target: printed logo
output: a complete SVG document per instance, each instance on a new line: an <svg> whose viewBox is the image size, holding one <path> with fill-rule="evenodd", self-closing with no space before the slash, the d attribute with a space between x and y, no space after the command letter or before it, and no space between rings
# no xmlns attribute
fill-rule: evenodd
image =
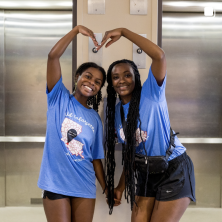
<svg viewBox="0 0 222 222"><path fill-rule="evenodd" d="M141 137L140 134L140 130L141 129L137 128L136 133L136 146L140 146L139 145L142 141L143 138L143 142L145 142L147 139L147 132L142 130L141 131ZM121 128L120 131L120 136L123 141L125 141L125 136L123 130L123 128ZM142 135L142 139L141 138Z"/></svg>
<svg viewBox="0 0 222 222"><path fill-rule="evenodd" d="M166 193L169 193L173 191L167 190Z"/></svg>
<svg viewBox="0 0 222 222"><path fill-rule="evenodd" d="M80 142L74 139L74 138L82 132L82 126L75 122L67 118L65 118L62 124L61 130L62 136L61 140L65 143L66 146L72 154L72 155L81 156L84 160L84 156L82 155L83 151L83 144Z"/></svg>

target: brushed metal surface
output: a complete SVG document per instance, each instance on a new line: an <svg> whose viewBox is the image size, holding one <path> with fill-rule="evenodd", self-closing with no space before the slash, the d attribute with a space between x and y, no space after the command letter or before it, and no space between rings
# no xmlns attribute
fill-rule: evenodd
<svg viewBox="0 0 222 222"><path fill-rule="evenodd" d="M142 15L146 15L147 14L148 6L148 1L146 0L130 0L130 14Z"/></svg>
<svg viewBox="0 0 222 222"><path fill-rule="evenodd" d="M6 198L5 199L6 187L6 171L5 160L6 162L5 153L5 143L0 143L0 207L4 207L5 205L5 200Z"/></svg>
<svg viewBox="0 0 222 222"><path fill-rule="evenodd" d="M44 143L5 143L6 165L6 206L31 206L30 199L33 198L41 198L41 190L37 186L38 177L42 158L43 150Z"/></svg>
<svg viewBox="0 0 222 222"><path fill-rule="evenodd" d="M29 137L25 136L27 137L10 136L0 136L0 142L45 142L45 137L39 137L37 136Z"/></svg>
<svg viewBox="0 0 222 222"><path fill-rule="evenodd" d="M222 2L220 1L184 1L180 1L164 0L163 3L163 11L166 12L204 12L204 8L207 7L213 7L217 13L222 11Z"/></svg>
<svg viewBox="0 0 222 222"><path fill-rule="evenodd" d="M37 137L39 136L28 137L8 136L0 136L0 143L10 142L41 142L39 143L45 142L45 137ZM222 138L181 138L179 137L180 142L184 144L222 144ZM119 150L121 148L121 144L117 144L117 148L115 149Z"/></svg>
<svg viewBox="0 0 222 222"><path fill-rule="evenodd" d="M6 100L5 105L5 136L41 136L45 135L46 125L46 116L47 106L45 90L46 86L46 73L47 55L56 42L63 36L71 30L72 26L72 12L51 12L47 11L41 12L35 11L7 11L5 14L5 64L6 68L5 83L5 96ZM71 43L60 60L64 84L70 91L72 88L72 63L71 59L72 51Z"/></svg>
<svg viewBox="0 0 222 222"><path fill-rule="evenodd" d="M4 76L5 72L4 65L4 11L2 10L0 10L0 136L4 136L5 134L5 98L4 81Z"/></svg>
<svg viewBox="0 0 222 222"><path fill-rule="evenodd" d="M146 69L146 54L143 50L141 54L140 54L136 51L140 48L138 46L133 43L133 60L135 64L136 64L139 69ZM147 36L147 34L139 34L142 36L146 38Z"/></svg>
<svg viewBox="0 0 222 222"><path fill-rule="evenodd" d="M222 124L221 120L222 108L222 43L221 39L222 33L222 16L218 15L214 18L207 18L199 14L179 13L163 13L163 48L166 54L167 62L167 77L166 96L168 103L169 112L172 128L176 131L180 132L180 137L197 138L195 137L206 138L222 138Z"/></svg>
<svg viewBox="0 0 222 222"><path fill-rule="evenodd" d="M2 10L0 10L0 136L4 136L5 134L5 99L4 80L4 76L5 72L4 67L4 11ZM5 143L0 143L0 207L6 206L5 205L5 158Z"/></svg>
<svg viewBox="0 0 222 222"><path fill-rule="evenodd" d="M105 14L105 0L88 0L88 14Z"/></svg>
<svg viewBox="0 0 222 222"><path fill-rule="evenodd" d="M89 62L93 62L101 66L102 66L103 58L103 47L98 51L97 51L93 42L91 38L89 38L88 54L89 58ZM99 45L101 43L102 39L102 33L94 33L97 41Z"/></svg>
<svg viewBox="0 0 222 222"><path fill-rule="evenodd" d="M9 10L11 9L15 10L15 9L19 10L24 9L30 9L39 10L37 9L44 10L72 10L72 0L62 0L64 1L58 0L31 0L33 1L27 0L1 0L0 3L0 9L5 9Z"/></svg>

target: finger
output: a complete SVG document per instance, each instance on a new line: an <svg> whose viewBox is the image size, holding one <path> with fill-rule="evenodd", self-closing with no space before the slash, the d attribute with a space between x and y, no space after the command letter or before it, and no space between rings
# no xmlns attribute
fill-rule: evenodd
<svg viewBox="0 0 222 222"><path fill-rule="evenodd" d="M107 42L110 37L111 39L111 34L110 34L107 32L103 38L101 42L101 46L102 46Z"/></svg>
<svg viewBox="0 0 222 222"><path fill-rule="evenodd" d="M114 203L114 206L118 206L122 203Z"/></svg>
<svg viewBox="0 0 222 222"><path fill-rule="evenodd" d="M96 39L91 37L90 35L91 40L92 38L93 44L97 47L98 47L98 43Z"/></svg>
<svg viewBox="0 0 222 222"><path fill-rule="evenodd" d="M103 36L102 43L106 38L107 40L108 32L105 32L105 35Z"/></svg>
<svg viewBox="0 0 222 222"><path fill-rule="evenodd" d="M105 45L106 49L108 47L115 42L115 40L111 40Z"/></svg>
<svg viewBox="0 0 222 222"><path fill-rule="evenodd" d="M114 204L114 206L118 206L122 203L119 201L115 201Z"/></svg>

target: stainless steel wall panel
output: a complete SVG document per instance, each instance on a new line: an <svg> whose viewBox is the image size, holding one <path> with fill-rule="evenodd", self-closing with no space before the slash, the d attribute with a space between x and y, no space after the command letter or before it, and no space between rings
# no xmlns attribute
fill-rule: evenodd
<svg viewBox="0 0 222 222"><path fill-rule="evenodd" d="M46 118L46 112L47 108L45 91L46 83L46 74L47 56L52 47L60 38L71 30L72 26L72 16L71 12L17 12L7 11L5 17L5 62L7 74L5 80L6 102L6 114L5 119L6 123L6 127L5 131L7 136L39 136L45 134ZM63 81L67 88L71 91L72 87L72 76L71 59L72 49L70 45L62 57L61 62Z"/></svg>
<svg viewBox="0 0 222 222"><path fill-rule="evenodd" d="M6 155L6 198L6 206L24 206L31 205L31 198L41 198L41 190L37 186L37 182L39 174L40 167L42 156L44 143L8 143L5 145Z"/></svg>
<svg viewBox="0 0 222 222"><path fill-rule="evenodd" d="M221 15L216 15L218 16L215 20L211 18L206 18L198 14L163 13L163 48L167 57L167 80L166 95L168 103L171 125L175 130L181 132L180 137L222 137L221 121L222 105L222 65L221 61L222 53L222 43L221 39L222 29L222 23L219 23L222 19ZM212 27L216 27L210 35L209 31ZM201 31L192 26L196 27L201 26Z"/></svg>
<svg viewBox="0 0 222 222"><path fill-rule="evenodd" d="M6 179L5 181L5 172L6 174L5 167L5 143L1 143L0 141L0 207L6 206L5 205L5 189L6 191L5 183Z"/></svg>
<svg viewBox="0 0 222 222"><path fill-rule="evenodd" d="M4 81L4 73L5 75L4 68L4 11L2 10L0 10L0 136L4 136L5 134L5 100ZM3 206L5 206L5 147L4 149L5 144L4 143L0 143L0 207Z"/></svg>
<svg viewBox="0 0 222 222"><path fill-rule="evenodd" d="M216 11L217 12L221 12L222 10L222 2L219 0L208 1L208 0L203 1L197 0L193 1L189 0L188 1L164 0L163 3L163 11L165 12L169 11L167 12L202 12L203 14L205 6L206 7L213 7Z"/></svg>
<svg viewBox="0 0 222 222"><path fill-rule="evenodd" d="M4 11L2 10L0 10L0 136L4 136L5 134L5 100L4 83L4 75L5 71L4 62Z"/></svg>
<svg viewBox="0 0 222 222"><path fill-rule="evenodd" d="M193 13L163 13L163 48L166 54L167 60L167 79L166 96L168 103L169 112L172 128L180 133L179 137L184 137L180 140L196 137L199 141L202 138L211 138L210 140L222 138L222 124L221 120L222 106L222 65L221 61L222 53L222 43L221 39L222 33L222 16L217 14L215 18L206 18L203 14ZM196 182L196 199L197 197L196 207L213 207L217 208L221 207L221 177L222 163L221 165L222 153L221 144L193 144L189 142L185 144L188 153L193 161L194 165Z"/></svg>
<svg viewBox="0 0 222 222"><path fill-rule="evenodd" d="M221 179L222 161L221 163L222 156L222 152L221 145L211 144L186 144L188 154L191 158L193 160L195 172L196 188L196 197L197 201L196 203L196 207L212 207L217 208L221 207Z"/></svg>
<svg viewBox="0 0 222 222"><path fill-rule="evenodd" d="M27 0L2 0L0 2L0 9L6 9L10 10L11 9L22 10L26 9L31 10L29 9L40 10L72 10L72 0L31 0L33 1Z"/></svg>

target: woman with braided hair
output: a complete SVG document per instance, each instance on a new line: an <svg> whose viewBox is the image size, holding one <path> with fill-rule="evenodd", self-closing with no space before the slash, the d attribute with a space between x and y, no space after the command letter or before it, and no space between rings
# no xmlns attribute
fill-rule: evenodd
<svg viewBox="0 0 222 222"><path fill-rule="evenodd" d="M103 190L105 190L105 176L102 165L101 160L104 156L103 145L101 140L102 136L102 123L97 111L102 98L101 91L106 79L106 74L103 68L94 63L84 63L76 71L77 82L73 94L70 94L62 82L60 63L60 58L70 43L76 35L80 33L91 38L97 48L98 44L92 31L84 26L76 26L67 34L57 42L48 55L47 70L47 90L46 88L48 106L47 117L47 130L43 156L38 185L43 191L43 205L48 222L91 222L93 218L96 194L96 189L95 180L97 178Z"/></svg>
<svg viewBox="0 0 222 222"><path fill-rule="evenodd" d="M166 79L166 59L163 50L149 40L125 28L119 28L106 32L102 42L101 47L111 38L106 47L119 40L122 36L134 43L152 59L152 63L149 71L148 78L141 87L140 75L137 67L132 61L124 60L117 61L111 64L108 70L107 79L108 84L107 89L106 128L105 153L106 159L106 180L108 188L107 200L111 214L114 206L119 206L124 189L125 191L125 197L131 204L132 214L131 218L132 222L175 222L179 221L189 204L190 200L195 201L195 186L194 171L192 162L186 153L186 149L179 141L175 133L171 130L165 93ZM123 167L123 171L117 187L114 189L115 153L115 134L117 135L118 142L123 144L122 153ZM167 166L164 170L159 171L155 171L158 166L154 164L154 170L151 168L151 160L162 156ZM142 157L142 162L137 163L136 156ZM116 106L116 100L118 94L120 101Z"/></svg>

